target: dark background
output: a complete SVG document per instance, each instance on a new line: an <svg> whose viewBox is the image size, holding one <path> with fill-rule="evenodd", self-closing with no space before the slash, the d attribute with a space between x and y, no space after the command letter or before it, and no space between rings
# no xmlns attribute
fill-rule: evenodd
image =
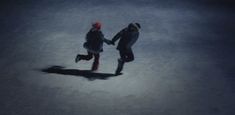
<svg viewBox="0 0 235 115"><path fill-rule="evenodd" d="M234 73L235 65L235 39L235 9L233 0L120 0L46 0L1 0L0 3L0 70L0 115L119 115L231 115L235 114L235 71ZM73 62L77 53L86 53L86 51L82 46L85 35L94 21L99 21L103 23L102 30L106 38L110 39L119 31L131 22L139 22L142 26L139 39L133 48L135 55L135 61L130 63L126 64L123 75L114 77L112 74L115 70L117 63L118 53L113 46L104 45L104 51L101 55L101 62L99 71L95 73L88 72L93 61L88 62L82 61L77 64Z"/></svg>

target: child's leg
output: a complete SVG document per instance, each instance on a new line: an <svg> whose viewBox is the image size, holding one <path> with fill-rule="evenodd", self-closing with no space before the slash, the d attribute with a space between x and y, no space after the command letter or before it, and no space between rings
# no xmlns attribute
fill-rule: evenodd
<svg viewBox="0 0 235 115"><path fill-rule="evenodd" d="M91 51L90 53L89 50L87 55L83 55L79 54L77 55L75 61L76 63L81 60L88 60L92 59L92 56L93 58Z"/></svg>
<svg viewBox="0 0 235 115"><path fill-rule="evenodd" d="M78 56L79 56L81 60L88 60L92 59L93 56L91 52L90 53L89 50L87 55L82 55L78 54Z"/></svg>
<svg viewBox="0 0 235 115"><path fill-rule="evenodd" d="M95 71L98 69L99 63L100 54L98 52L97 54L93 54L95 58L93 63L92 68L92 69L90 70Z"/></svg>

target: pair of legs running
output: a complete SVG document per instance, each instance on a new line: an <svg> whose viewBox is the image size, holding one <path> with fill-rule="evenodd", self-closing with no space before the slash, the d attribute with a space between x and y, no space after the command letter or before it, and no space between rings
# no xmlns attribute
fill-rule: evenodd
<svg viewBox="0 0 235 115"><path fill-rule="evenodd" d="M87 55L83 55L79 54L76 56L76 60L75 61L76 63L81 60L87 60L87 61L92 59L94 56L94 62L93 62L91 70L94 71L96 71L98 69L99 63L100 54L98 53L94 53L87 51L89 53Z"/></svg>
<svg viewBox="0 0 235 115"><path fill-rule="evenodd" d="M120 58L118 60L118 64L117 68L115 72L115 75L120 75L122 70L123 70L124 65L126 62L130 62L134 60L134 56L132 50L119 50ZM99 64L99 60L100 56L99 53L92 53L88 51L88 53L89 54L85 55L78 54L75 61L77 62L81 60L87 60L87 61L92 59L94 55L94 59L95 58L93 63L92 66L91 70L94 71L96 71L98 68Z"/></svg>

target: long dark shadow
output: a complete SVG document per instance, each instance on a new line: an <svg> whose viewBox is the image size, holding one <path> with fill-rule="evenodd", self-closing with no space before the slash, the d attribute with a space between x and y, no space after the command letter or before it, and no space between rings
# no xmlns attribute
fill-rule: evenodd
<svg viewBox="0 0 235 115"><path fill-rule="evenodd" d="M89 70L85 70L71 69L65 69L65 67L59 66L53 66L43 69L40 70L43 72L48 73L52 73L66 75L71 75L81 77L87 78L87 79L92 81L97 79L106 80L110 77L114 77L116 75L109 73L99 73L93 72Z"/></svg>

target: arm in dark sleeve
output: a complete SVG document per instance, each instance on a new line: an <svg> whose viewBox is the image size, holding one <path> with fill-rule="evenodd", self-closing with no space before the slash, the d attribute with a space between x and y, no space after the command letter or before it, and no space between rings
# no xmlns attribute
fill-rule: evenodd
<svg viewBox="0 0 235 115"><path fill-rule="evenodd" d="M111 40L109 40L105 38L103 38L103 40L106 44L110 45L111 44Z"/></svg>
<svg viewBox="0 0 235 115"><path fill-rule="evenodd" d="M135 33L137 34L134 34L131 40L127 45L127 49L130 49L137 40L139 36L139 33Z"/></svg>
<svg viewBox="0 0 235 115"><path fill-rule="evenodd" d="M111 41L105 38L102 32L100 32L100 37L102 40L104 42L109 45L110 43L111 45Z"/></svg>
<svg viewBox="0 0 235 115"><path fill-rule="evenodd" d="M115 35L112 40L113 44L114 43L119 39L120 39L120 38L124 32L124 29L122 30Z"/></svg>

